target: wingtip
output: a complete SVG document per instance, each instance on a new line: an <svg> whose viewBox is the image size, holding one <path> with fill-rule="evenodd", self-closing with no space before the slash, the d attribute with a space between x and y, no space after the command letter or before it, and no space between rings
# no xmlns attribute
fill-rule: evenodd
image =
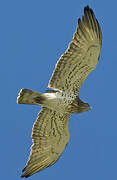
<svg viewBox="0 0 117 180"><path fill-rule="evenodd" d="M19 177L24 178L25 176L23 174Z"/></svg>
<svg viewBox="0 0 117 180"><path fill-rule="evenodd" d="M20 177L23 178L27 178L31 175L25 173L23 170L22 172L24 172Z"/></svg>
<svg viewBox="0 0 117 180"><path fill-rule="evenodd" d="M23 174L19 177L24 178L28 178L29 176L28 175L26 176Z"/></svg>
<svg viewBox="0 0 117 180"><path fill-rule="evenodd" d="M84 12L90 9L88 5L84 7Z"/></svg>
<svg viewBox="0 0 117 180"><path fill-rule="evenodd" d="M26 165L22 170L22 175L19 177L24 178L30 177L29 176L29 175L25 173L26 169Z"/></svg>
<svg viewBox="0 0 117 180"><path fill-rule="evenodd" d="M21 174L20 178L24 178L23 174L22 176Z"/></svg>
<svg viewBox="0 0 117 180"><path fill-rule="evenodd" d="M84 13L89 12L89 10L91 14L94 14L93 10L88 6L90 5L88 5L84 7Z"/></svg>

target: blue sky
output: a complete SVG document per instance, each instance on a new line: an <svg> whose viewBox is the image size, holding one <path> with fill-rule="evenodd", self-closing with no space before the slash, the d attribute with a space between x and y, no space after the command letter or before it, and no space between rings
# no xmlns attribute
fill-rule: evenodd
<svg viewBox="0 0 117 180"><path fill-rule="evenodd" d="M86 80L81 89L80 96L81 99L89 103L93 108L92 110L81 114L76 114L72 115L69 121L70 141L58 162L52 166L32 176L28 179L34 180L41 179L45 180L54 179L56 180L65 179L69 180L73 179L86 180L86 179L93 180L116 180L117 178L117 106L116 102L117 92L117 72L117 53L117 1L113 1L69 0L51 0L47 1L31 0L5 0L0 2L0 78L1 86L0 90L1 106L0 136L1 140L0 155L0 175L1 179L5 179L20 180L21 170L25 165L29 155L31 143L31 134L32 126L40 109L38 106L18 105L16 104L16 100L18 93L21 88L28 88L40 92L44 92L47 86L56 62L66 49L77 27L77 19L83 15L84 6L89 5L93 10L101 26L103 37L102 46L99 64Z"/></svg>

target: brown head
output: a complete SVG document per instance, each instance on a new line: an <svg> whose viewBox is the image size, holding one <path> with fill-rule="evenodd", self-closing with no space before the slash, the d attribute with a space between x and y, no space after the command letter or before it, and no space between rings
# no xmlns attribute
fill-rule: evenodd
<svg viewBox="0 0 117 180"><path fill-rule="evenodd" d="M78 110L79 112L77 113L81 113L86 111L91 110L91 108L89 104L82 101L78 98Z"/></svg>
<svg viewBox="0 0 117 180"><path fill-rule="evenodd" d="M80 97L76 98L72 104L71 105L70 109L68 109L72 112L70 113L81 113L86 111L91 110L91 108L89 104L84 102L83 101L78 98Z"/></svg>

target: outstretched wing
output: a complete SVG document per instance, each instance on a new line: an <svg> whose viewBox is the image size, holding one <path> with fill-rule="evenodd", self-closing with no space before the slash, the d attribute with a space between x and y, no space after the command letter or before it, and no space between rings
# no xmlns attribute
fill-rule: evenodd
<svg viewBox="0 0 117 180"><path fill-rule="evenodd" d="M82 18L82 23L80 19L78 19L78 27L70 44L67 50L60 58L56 65L56 67L50 80L48 87L65 91L67 91L77 96L81 86L83 82L92 70L94 70L98 62L101 46L102 36L100 27L98 22L92 10L88 6L84 8L84 15Z"/></svg>
<svg viewBox="0 0 117 180"><path fill-rule="evenodd" d="M23 171L23 175L20 177L28 177L41 170L55 163L60 156L69 140L68 121L70 114L61 114L57 112L47 108L42 108L42 109L39 114L36 121L35 122L33 127L32 134L33 146L32 144L30 156L26 166L25 167L22 171Z"/></svg>

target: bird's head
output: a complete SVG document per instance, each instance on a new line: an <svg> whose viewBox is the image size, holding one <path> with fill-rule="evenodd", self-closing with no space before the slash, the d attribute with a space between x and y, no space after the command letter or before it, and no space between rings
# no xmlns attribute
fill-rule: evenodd
<svg viewBox="0 0 117 180"><path fill-rule="evenodd" d="M92 109L89 104L84 102L78 98L78 113L81 113Z"/></svg>
<svg viewBox="0 0 117 180"><path fill-rule="evenodd" d="M70 106L69 111L71 113L81 113L86 111L91 110L91 108L89 104L84 102L83 101L78 98L80 97L76 98Z"/></svg>

